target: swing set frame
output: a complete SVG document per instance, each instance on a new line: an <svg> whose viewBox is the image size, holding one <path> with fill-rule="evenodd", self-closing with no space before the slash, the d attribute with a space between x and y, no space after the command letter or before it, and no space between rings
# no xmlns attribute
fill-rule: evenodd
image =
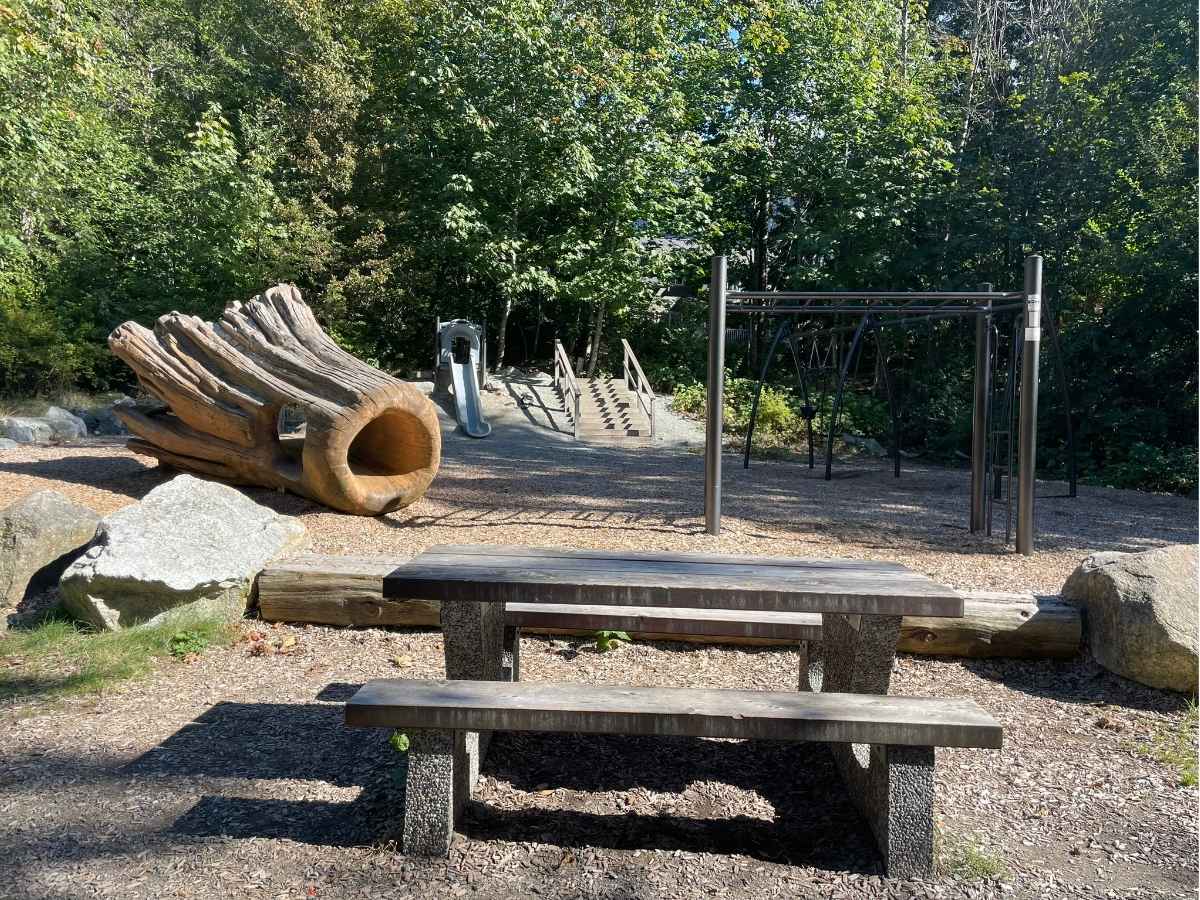
<svg viewBox="0 0 1200 900"><path fill-rule="evenodd" d="M1070 405L1054 315L1042 309L1042 256L1032 255L1025 259L1023 289L997 292L991 284L981 284L976 291L729 291L725 256L713 256L711 265L706 437L705 494L706 531L720 534L721 441L726 314L751 314L785 318L776 329L758 378L745 444L743 466L748 467L762 387L780 343L787 338L804 398L810 469L814 466L813 407L794 341L852 331L849 350L841 360L825 443L825 481L832 478L833 442L853 362L869 333L878 343L892 423L891 450L896 478L900 476L899 403L887 363L886 329L912 327L940 319L973 318L977 328L971 449L970 532L991 532L991 499L1000 499L1001 481L995 437L1007 433L1010 497L1006 541L1011 527L1012 507L1013 418L1018 422L1017 459L1016 551L1027 556L1034 551L1034 498L1041 329L1044 322L1054 348L1055 367L1066 410L1069 469L1069 496L1076 496L1076 469ZM993 378L999 369L1001 321L1008 321L1012 338L1005 387L1005 402L1009 423L1007 431L992 432ZM837 317L858 319L852 326L829 323L799 332L798 323L811 317ZM989 472L995 475L993 497L987 490Z"/></svg>

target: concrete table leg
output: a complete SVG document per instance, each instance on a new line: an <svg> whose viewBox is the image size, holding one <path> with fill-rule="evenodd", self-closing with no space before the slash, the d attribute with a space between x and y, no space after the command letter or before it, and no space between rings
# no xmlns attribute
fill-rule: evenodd
<svg viewBox="0 0 1200 900"><path fill-rule="evenodd" d="M440 612L447 678L453 680L503 680L504 604L469 601L443 601ZM486 754L491 733L464 732L457 749L458 755L456 762L461 775L460 792L455 801L458 810L473 795L483 758Z"/></svg>
<svg viewBox="0 0 1200 900"><path fill-rule="evenodd" d="M798 666L798 691L805 692L821 692L824 678L824 651L822 642L814 640L800 641L798 648L799 661Z"/></svg>
<svg viewBox="0 0 1200 900"><path fill-rule="evenodd" d="M933 747L831 744L830 749L852 799L872 827L889 875L897 876L932 874ZM893 616L855 616L823 614L824 671L821 691L882 694L888 693L902 618Z"/></svg>
<svg viewBox="0 0 1200 900"><path fill-rule="evenodd" d="M456 732L437 730L408 730L409 748L406 755L403 803L403 825L401 839L401 852L410 855L435 856L448 854L455 817L455 752Z"/></svg>
<svg viewBox="0 0 1200 900"><path fill-rule="evenodd" d="M520 682L520 644L521 630L519 626L506 626L504 630L504 648L502 656L502 680L513 682Z"/></svg>

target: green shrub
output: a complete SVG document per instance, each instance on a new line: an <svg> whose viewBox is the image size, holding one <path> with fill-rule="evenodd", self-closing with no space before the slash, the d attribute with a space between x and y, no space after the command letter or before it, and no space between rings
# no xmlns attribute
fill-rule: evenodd
<svg viewBox="0 0 1200 900"><path fill-rule="evenodd" d="M705 385L698 383L691 383L677 386L671 402L671 409L675 412L685 415L698 416L703 416L706 403L706 390Z"/></svg>
<svg viewBox="0 0 1200 900"><path fill-rule="evenodd" d="M204 634L195 630L180 630L171 635L168 645L170 654L179 659L184 659L192 655L200 653L209 646L209 638Z"/></svg>
<svg viewBox="0 0 1200 900"><path fill-rule="evenodd" d="M630 637L626 632L613 630L601 630L596 632L594 636L597 651L603 653L618 648L622 642L630 642Z"/></svg>
<svg viewBox="0 0 1200 900"><path fill-rule="evenodd" d="M1106 486L1183 494L1189 493L1197 488L1198 466L1200 462L1196 447L1175 447L1163 449L1141 442L1135 442L1130 446L1126 459L1107 465L1101 472L1099 480Z"/></svg>

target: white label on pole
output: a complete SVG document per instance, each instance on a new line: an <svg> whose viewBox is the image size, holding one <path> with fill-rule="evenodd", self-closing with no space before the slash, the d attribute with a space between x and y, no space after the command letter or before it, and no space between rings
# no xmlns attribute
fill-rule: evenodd
<svg viewBox="0 0 1200 900"><path fill-rule="evenodd" d="M1040 342L1040 327L1025 327L1025 340L1029 342Z"/></svg>

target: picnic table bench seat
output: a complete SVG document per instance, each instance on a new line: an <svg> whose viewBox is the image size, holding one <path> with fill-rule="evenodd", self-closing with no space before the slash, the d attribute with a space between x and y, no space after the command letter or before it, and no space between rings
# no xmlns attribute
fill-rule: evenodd
<svg viewBox="0 0 1200 900"><path fill-rule="evenodd" d="M435 855L447 853L456 818L471 793L473 778L463 746L471 733L498 731L525 731L687 736L794 741L817 741L857 745L856 751L870 754L870 766L863 760L863 773L872 772L878 783L855 794L855 800L874 833L891 876L927 875L933 868L934 747L1000 748L1002 728L972 700L924 698L842 693L808 693L547 683L381 679L364 684L345 707L347 726L399 728L409 736L401 849L408 854Z"/></svg>

